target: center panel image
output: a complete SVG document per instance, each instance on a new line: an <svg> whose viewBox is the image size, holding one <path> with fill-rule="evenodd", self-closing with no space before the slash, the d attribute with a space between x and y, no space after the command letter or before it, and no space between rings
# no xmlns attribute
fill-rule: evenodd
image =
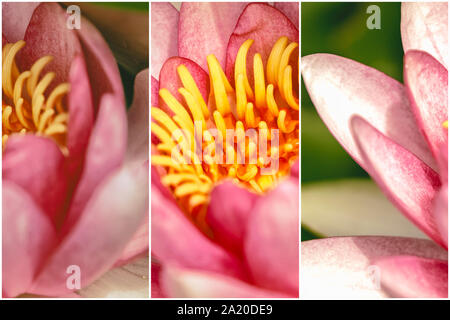
<svg viewBox="0 0 450 320"><path fill-rule="evenodd" d="M299 267L299 70L299 3L192 3L151 3L151 171L151 238L152 298L225 298L298 297Z"/></svg>

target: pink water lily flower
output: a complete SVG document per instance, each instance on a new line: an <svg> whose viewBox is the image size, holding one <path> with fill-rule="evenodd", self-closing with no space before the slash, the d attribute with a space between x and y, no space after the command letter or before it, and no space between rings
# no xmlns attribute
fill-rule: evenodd
<svg viewBox="0 0 450 320"><path fill-rule="evenodd" d="M179 11L168 3L152 3L152 158L152 297L298 297L299 222L298 193L298 130L298 3L259 4L237 3L182 3ZM260 153L256 164L231 162L227 164L208 160L207 155L201 164L180 165L171 158L177 129L185 129L188 137L195 122L200 124L201 135L206 139L201 145L203 152L212 146L210 138L213 129L259 130L276 129L280 131L280 144L277 148L271 141L270 155L279 155L279 168L268 175L261 174L267 165ZM234 144L226 142L226 150L237 154Z"/></svg>
<svg viewBox="0 0 450 320"><path fill-rule="evenodd" d="M302 246L302 265L301 296L349 296L358 298L387 296L400 297L447 297L448 293L448 124L448 29L447 3L403 3L402 7L401 30L404 53L404 84L399 83L381 72L348 59L328 54L315 54L302 58L302 76L311 98L319 114L331 132L352 157L368 172L391 202L409 219L435 242L410 238L386 237L362 237L332 238L304 242Z"/></svg>
<svg viewBox="0 0 450 320"><path fill-rule="evenodd" d="M146 249L149 241L140 239L147 212L148 186L146 170L141 158L136 158L137 149L127 142L127 131L134 131L127 127L127 117L122 86L118 68L111 51L96 28L81 16L80 30L68 28L66 11L56 3L3 3L2 47L3 65L2 85L3 199L2 211L3 215L3 297L13 297L24 293L48 296L66 296L87 285L115 265L124 263ZM135 97L134 109L139 107L139 99ZM144 73L137 78L146 78L148 87L148 74Z"/></svg>

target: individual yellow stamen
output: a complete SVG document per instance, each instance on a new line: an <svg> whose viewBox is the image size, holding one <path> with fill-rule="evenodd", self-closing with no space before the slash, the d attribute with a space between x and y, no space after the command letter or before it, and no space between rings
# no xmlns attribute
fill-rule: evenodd
<svg viewBox="0 0 450 320"><path fill-rule="evenodd" d="M298 100L294 97L292 87L292 68L291 66L287 66L284 70L283 87L282 91L286 100L290 107L296 110L299 110L299 105Z"/></svg>
<svg viewBox="0 0 450 320"><path fill-rule="evenodd" d="M192 76L189 72L186 66L182 65L180 65L177 69L178 74L183 85L186 89L188 91L193 95L196 101L198 101L204 116L204 118L208 119L210 115L209 116L209 111L207 106L195 82L195 81Z"/></svg>
<svg viewBox="0 0 450 320"><path fill-rule="evenodd" d="M213 115L215 122L216 128L218 129L222 136L222 139L225 139L226 135L226 125L221 113L217 111L216 110L213 114Z"/></svg>
<svg viewBox="0 0 450 320"><path fill-rule="evenodd" d="M279 113L278 107L274 97L274 88L273 84L269 84L267 88L267 93L266 97L268 108L272 114L273 116L277 117Z"/></svg>
<svg viewBox="0 0 450 320"><path fill-rule="evenodd" d="M242 74L238 74L236 78L236 103L237 115L239 120L244 120L246 107L247 105L247 96L245 92L244 80L244 76Z"/></svg>
<svg viewBox="0 0 450 320"><path fill-rule="evenodd" d="M37 60L29 70L21 72L17 66L16 61L16 55L26 44L21 40L15 43L8 43L3 46L2 53L3 62L2 63L2 120L3 124L2 131L2 147L5 148L9 135L14 134L21 134L32 133L49 137L53 139L60 147L62 152L67 155L66 141L68 118L68 113L65 108L63 99L70 92L70 87L68 83L62 83L49 90L56 75L53 71L41 76L42 71L54 58L50 56L45 56Z"/></svg>
<svg viewBox="0 0 450 320"><path fill-rule="evenodd" d="M179 122L180 127L188 130L194 133L194 125L191 118L190 118L189 114L181 103L166 89L160 89L159 94L162 99L169 108L175 115L174 118L175 122Z"/></svg>
<svg viewBox="0 0 450 320"><path fill-rule="evenodd" d="M282 55L279 63L278 72L278 87L280 88L280 92L284 97L283 86L284 74L284 70L288 65L292 52L298 47L298 43L290 43L284 51Z"/></svg>
<svg viewBox="0 0 450 320"><path fill-rule="evenodd" d="M210 74L215 100L217 110L224 116L230 112L230 108L228 99L226 91L225 83L222 75L220 66L217 60L212 54L207 57L208 66Z"/></svg>
<svg viewBox="0 0 450 320"><path fill-rule="evenodd" d="M253 91L250 85L247 75L246 61L247 57L247 53L254 41L250 39L248 40L247 40L243 43L238 51L237 56L235 62L235 76L236 78L238 74L242 74L244 77L244 82L246 93L250 100L254 99L253 95Z"/></svg>
<svg viewBox="0 0 450 320"><path fill-rule="evenodd" d="M245 113L245 121L248 127L252 128L255 127L256 123L255 118L253 107L253 105L250 101L247 105L247 107Z"/></svg>
<svg viewBox="0 0 450 320"><path fill-rule="evenodd" d="M200 121L202 125L202 131L206 129L206 122L201 108L199 104L197 99L187 90L185 88L181 88L180 87L179 92L184 98L190 110L193 117L194 123L197 121Z"/></svg>
<svg viewBox="0 0 450 320"><path fill-rule="evenodd" d="M261 109L265 107L266 106L265 85L264 68L262 60L261 55L257 53L257 54L254 55L254 72L255 94L255 103L256 107Z"/></svg>
<svg viewBox="0 0 450 320"><path fill-rule="evenodd" d="M261 55L257 53L253 56L253 88L248 78L246 62L249 49L254 41L250 39L244 42L237 54L234 69L234 89L230 84L218 61L212 54L207 59L210 81L210 94L208 104L206 104L192 76L183 64L176 69L183 85L178 91L184 99L179 102L167 89L162 88L159 93L164 102L174 115L170 115L161 109L152 107L151 114L154 121L151 132L159 140L155 149L160 154L152 156L152 164L166 168L161 182L170 188L178 202L201 229L207 225L204 220L209 193L215 184L228 178L258 194L272 189L280 179L289 173L290 167L298 157L299 150L298 91L293 89L293 84L298 84L298 75L293 75L293 70L298 70L297 63L293 66L289 64L298 44L289 42L288 37L280 37L273 47L265 68ZM195 160L201 157L200 164L177 162L182 155ZM192 153L192 145L199 148L200 154ZM175 146L179 147L179 153L172 154ZM273 160L277 160L279 165L272 167ZM173 135L181 129L183 134ZM227 136L229 131L233 132L232 136ZM265 152L260 146L265 146Z"/></svg>
<svg viewBox="0 0 450 320"><path fill-rule="evenodd" d="M287 37L281 37L275 44L268 59L267 68L267 74L268 82L273 85L277 85L278 76L278 72L280 60L280 58L284 51L289 41Z"/></svg>

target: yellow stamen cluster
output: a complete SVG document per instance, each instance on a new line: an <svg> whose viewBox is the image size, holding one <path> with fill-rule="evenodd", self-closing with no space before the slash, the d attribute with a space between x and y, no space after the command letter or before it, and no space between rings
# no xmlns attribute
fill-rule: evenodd
<svg viewBox="0 0 450 320"><path fill-rule="evenodd" d="M48 72L44 76L40 77L42 70L54 59L50 56L45 56L36 61L29 70L22 72L19 69L15 61L17 53L25 46L25 42L21 40L13 44L9 43L3 46L2 53L2 89L3 93L2 98L2 147L5 148L9 135L16 133L22 134L31 133L50 137L56 141L64 153L67 153L66 145L66 137L68 118L68 114L63 105L63 98L68 93L70 88L68 83L62 83L57 86L46 96L47 89L55 77L55 72Z"/></svg>
<svg viewBox="0 0 450 320"><path fill-rule="evenodd" d="M443 122L442 127L446 129L448 129L448 120L447 120Z"/></svg>
<svg viewBox="0 0 450 320"><path fill-rule="evenodd" d="M247 75L247 54L254 40L246 40L239 49L235 62L234 74L235 86L231 85L215 56L210 54L207 58L210 81L210 93L208 105L205 101L192 76L183 64L176 69L183 86L178 91L183 98L185 104L175 98L167 89L163 88L159 91L159 96L170 111L166 112L160 108L152 107L151 112L153 120L151 131L160 141L154 148L157 152L152 158L152 164L164 168L162 183L172 189L174 195L186 212L198 216L198 222L202 221L209 193L214 184L224 179L229 178L255 192L262 193L272 188L280 178L288 174L299 153L299 128L298 113L299 107L298 92L292 89L298 87L298 74L294 76L290 61L295 61L298 71L298 44L294 42L290 43L287 37L280 37L273 47L265 68L260 53L253 56L253 87ZM243 134L247 129L254 129L267 144L268 157L276 157L279 162L278 170L268 173L262 174L262 169L267 168L268 163L258 151L257 143ZM223 140L223 154L231 157L232 163L217 163L209 154L217 154L212 129L219 131ZM245 152L241 152L236 141L225 141L226 131L231 129L244 137ZM175 145L179 145L183 154L189 154L192 161L188 164L173 160L181 157L181 153L173 152ZM194 146L208 151L202 162L199 160L190 141L194 141ZM271 129L279 130L278 144L271 145ZM256 164L249 161L251 155L257 159ZM176 134L182 128L185 134Z"/></svg>

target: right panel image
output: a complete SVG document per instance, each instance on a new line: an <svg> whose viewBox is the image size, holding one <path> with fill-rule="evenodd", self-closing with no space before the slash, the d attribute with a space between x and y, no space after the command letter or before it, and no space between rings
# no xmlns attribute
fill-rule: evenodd
<svg viewBox="0 0 450 320"><path fill-rule="evenodd" d="M301 142L301 208L302 232L300 282L300 298L305 299L443 298L448 296L448 3L302 3L301 14L302 135Z"/></svg>

